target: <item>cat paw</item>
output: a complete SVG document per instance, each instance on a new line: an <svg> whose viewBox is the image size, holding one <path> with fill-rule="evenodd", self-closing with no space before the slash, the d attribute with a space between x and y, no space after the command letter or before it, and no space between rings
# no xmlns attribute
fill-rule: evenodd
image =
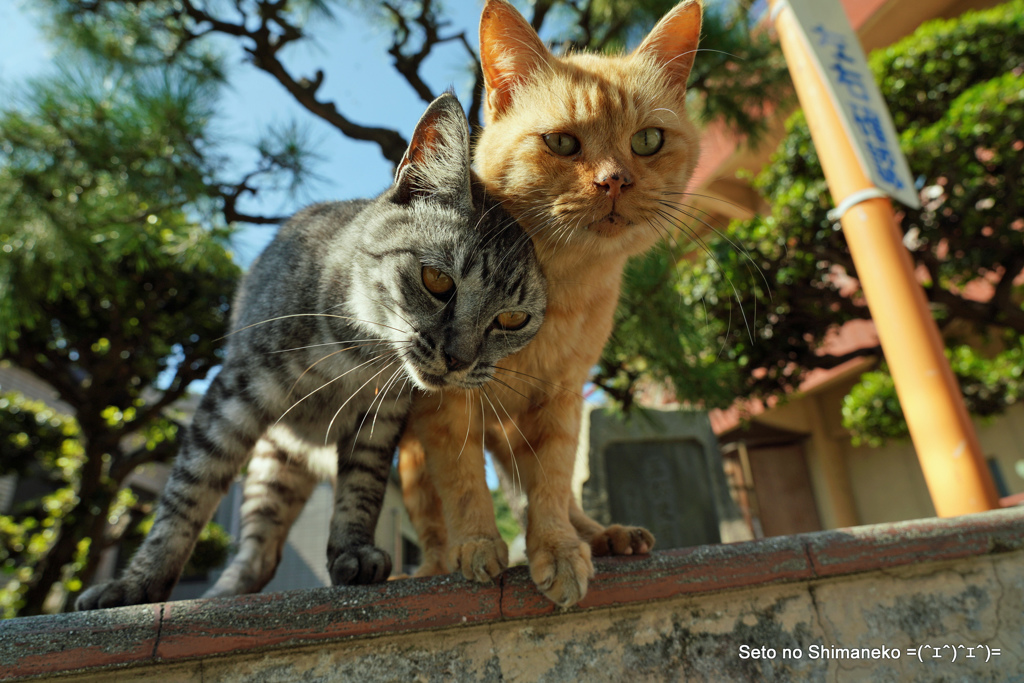
<svg viewBox="0 0 1024 683"><path fill-rule="evenodd" d="M546 546L542 545L529 554L529 566L532 579L544 595L561 607L568 607L578 602L586 595L589 579L594 576L590 545L574 539L569 541Z"/></svg>
<svg viewBox="0 0 1024 683"><path fill-rule="evenodd" d="M377 583L385 581L391 573L392 563L390 555L385 551L372 545L350 545L339 550L328 563L328 569L333 586L344 585Z"/></svg>
<svg viewBox="0 0 1024 683"><path fill-rule="evenodd" d="M641 527L625 526L616 524L605 528L603 532L590 539L590 545L593 556L630 555L636 554L640 555L649 553L654 548L655 538L649 531Z"/></svg>
<svg viewBox="0 0 1024 683"><path fill-rule="evenodd" d="M508 567L508 548L505 542L500 538L478 537L459 543L453 544L448 554L448 566L451 571L460 571L466 579L485 583L489 583Z"/></svg>
<svg viewBox="0 0 1024 683"><path fill-rule="evenodd" d="M144 586L137 583L123 580L117 580L91 587L82 593L75 602L75 610L82 611L165 601L169 594L170 590L157 594L148 595Z"/></svg>

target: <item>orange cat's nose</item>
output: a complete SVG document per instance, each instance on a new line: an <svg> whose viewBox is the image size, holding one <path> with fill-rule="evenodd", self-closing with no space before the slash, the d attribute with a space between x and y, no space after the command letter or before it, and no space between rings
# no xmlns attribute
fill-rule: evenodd
<svg viewBox="0 0 1024 683"><path fill-rule="evenodd" d="M604 188L608 196L613 200L617 199L624 189L631 184L631 180L625 173L614 173L594 182L599 187Z"/></svg>

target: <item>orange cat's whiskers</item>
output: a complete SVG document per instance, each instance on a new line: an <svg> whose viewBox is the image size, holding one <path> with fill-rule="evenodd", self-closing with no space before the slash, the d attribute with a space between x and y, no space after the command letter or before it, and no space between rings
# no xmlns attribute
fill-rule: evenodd
<svg viewBox="0 0 1024 683"><path fill-rule="evenodd" d="M725 240L736 252L744 256L748 263L748 270L752 265L764 283L771 300L771 286L765 274L746 248L732 239L723 231L710 224L708 221L690 211L694 211L709 215L704 211L687 205L670 203L662 200L663 205L682 214L687 217L698 221L721 238ZM696 234L691 228L691 234Z"/></svg>
<svg viewBox="0 0 1024 683"><path fill-rule="evenodd" d="M720 272L726 272L724 268L707 243L689 226L682 220L674 220L670 214L659 212L664 218L687 232L718 267ZM727 275L726 279L739 306L741 316L749 338L753 344L754 339L751 324L743 307L742 297L732 278ZM675 207L670 207L692 220L693 216ZM755 309L751 315L756 318L756 298L755 301ZM729 329L731 329L731 319L730 317ZM749 256L747 258L752 262Z"/></svg>
<svg viewBox="0 0 1024 683"><path fill-rule="evenodd" d="M678 248L679 244L678 240L675 237L664 225L657 224L652 217L648 217L645 221L650 228L658 235L659 239L663 238L675 248Z"/></svg>
<svg viewBox="0 0 1024 683"><path fill-rule="evenodd" d="M719 197L686 191L666 191L661 193L664 196L686 196L695 197L711 201L716 201L734 208L742 210L746 209L739 204Z"/></svg>
<svg viewBox="0 0 1024 683"><path fill-rule="evenodd" d="M477 253L485 248L490 241L498 238L500 231L496 231L489 239L482 241L471 250L467 258L470 261L475 261ZM478 231L483 224L486 218L494 211L502 207L499 203L495 203L485 211L481 213L476 225L474 226ZM510 227L514 222L511 218L501 227ZM514 248L510 251L518 251L519 240L517 240Z"/></svg>

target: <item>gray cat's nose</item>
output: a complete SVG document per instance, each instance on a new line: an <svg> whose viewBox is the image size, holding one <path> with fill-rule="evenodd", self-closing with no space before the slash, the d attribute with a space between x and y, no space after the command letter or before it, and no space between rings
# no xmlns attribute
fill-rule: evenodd
<svg viewBox="0 0 1024 683"><path fill-rule="evenodd" d="M473 360L465 360L446 352L444 356L448 372L454 372L466 369L472 365Z"/></svg>

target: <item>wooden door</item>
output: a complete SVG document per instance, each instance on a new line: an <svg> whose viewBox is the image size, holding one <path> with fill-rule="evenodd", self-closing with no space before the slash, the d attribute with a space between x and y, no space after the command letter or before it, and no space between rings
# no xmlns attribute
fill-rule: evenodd
<svg viewBox="0 0 1024 683"><path fill-rule="evenodd" d="M802 446L798 444L767 446L748 449L749 462L761 525L765 536L775 536L822 530L810 478Z"/></svg>

